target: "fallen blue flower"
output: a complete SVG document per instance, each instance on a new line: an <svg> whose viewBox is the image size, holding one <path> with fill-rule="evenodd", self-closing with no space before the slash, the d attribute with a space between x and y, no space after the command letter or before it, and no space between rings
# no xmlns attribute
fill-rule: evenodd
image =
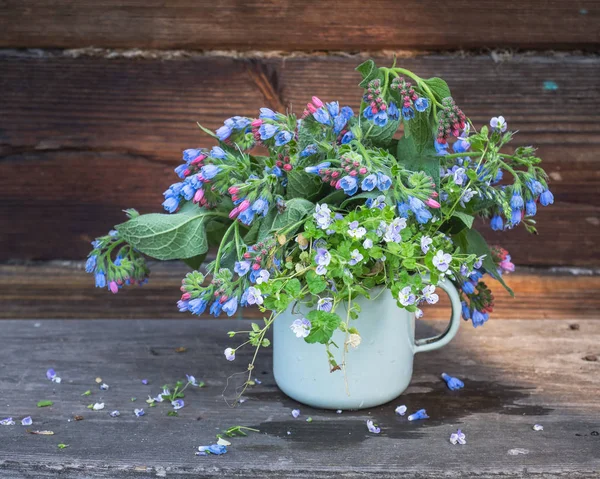
<svg viewBox="0 0 600 479"><path fill-rule="evenodd" d="M425 409L421 409L416 412L415 413L408 416L408 420L411 421L424 419L428 419L429 417L427 414Z"/></svg>
<svg viewBox="0 0 600 479"><path fill-rule="evenodd" d="M198 451L195 455L204 456L211 454L220 455L227 453L227 448L225 446L217 444L213 444L208 446L199 446Z"/></svg>
<svg viewBox="0 0 600 479"><path fill-rule="evenodd" d="M447 385L450 390L456 390L460 389L464 387L464 383L459 379L454 377L452 377L445 373L442 373L441 378L445 381Z"/></svg>
<svg viewBox="0 0 600 479"><path fill-rule="evenodd" d="M28 426L32 425L33 422L31 417L29 416L24 418L23 418L21 422L23 426Z"/></svg>

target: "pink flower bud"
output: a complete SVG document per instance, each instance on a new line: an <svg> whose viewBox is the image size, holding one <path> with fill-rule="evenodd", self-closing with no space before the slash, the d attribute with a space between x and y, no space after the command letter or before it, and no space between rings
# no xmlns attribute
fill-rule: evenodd
<svg viewBox="0 0 600 479"><path fill-rule="evenodd" d="M341 180L338 180L335 184L335 188L338 189L340 189L341 188L340 183Z"/></svg>
<svg viewBox="0 0 600 479"><path fill-rule="evenodd" d="M239 213L239 207L235 207L234 210L233 208L229 214L229 218L232 219L236 217Z"/></svg>
<svg viewBox="0 0 600 479"><path fill-rule="evenodd" d="M307 109L308 109L310 113L314 113L318 110L317 109L312 103L308 103L307 105Z"/></svg>
<svg viewBox="0 0 600 479"><path fill-rule="evenodd" d="M228 188L228 192L232 195L234 195L238 193L239 192L239 188L235 186L232 186Z"/></svg>
<svg viewBox="0 0 600 479"><path fill-rule="evenodd" d="M425 202L429 207L434 208L440 208L441 206L439 203L431 198L430 198L425 201Z"/></svg>
<svg viewBox="0 0 600 479"><path fill-rule="evenodd" d="M195 194L193 200L194 203L197 203L201 201L204 197L205 192L204 191L203 189L198 189Z"/></svg>
<svg viewBox="0 0 600 479"><path fill-rule="evenodd" d="M246 199L239 204L237 208L239 213L243 212L244 211L250 207L250 201L249 201Z"/></svg>
<svg viewBox="0 0 600 479"><path fill-rule="evenodd" d="M331 173L332 178L338 178L340 174L339 171L335 171Z"/></svg>
<svg viewBox="0 0 600 479"><path fill-rule="evenodd" d="M349 172L349 175L354 177L357 176L357 171L355 170L353 170Z"/></svg>
<svg viewBox="0 0 600 479"><path fill-rule="evenodd" d="M243 254L243 256L246 260L247 259L251 258L251 254L247 252Z"/></svg>
<svg viewBox="0 0 600 479"><path fill-rule="evenodd" d="M220 304L224 304L228 299L228 296L227 295L223 295L219 300Z"/></svg>
<svg viewBox="0 0 600 479"><path fill-rule="evenodd" d="M515 270L515 266L512 262L508 260L503 260L499 265L503 272L507 273L510 272L514 272Z"/></svg>
<svg viewBox="0 0 600 479"><path fill-rule="evenodd" d="M367 172L368 171L366 167L362 167L359 169L359 173L362 175L366 174Z"/></svg>
<svg viewBox="0 0 600 479"><path fill-rule="evenodd" d="M197 165L201 163L205 158L206 160L206 155L202 154L201 154L190 163L193 165Z"/></svg>
<svg viewBox="0 0 600 479"><path fill-rule="evenodd" d="M318 97L314 96L312 98L312 102L317 108L321 108L323 105L323 103Z"/></svg>
<svg viewBox="0 0 600 479"><path fill-rule="evenodd" d="M435 191L434 190L431 194L431 197L434 198L438 197L438 193Z"/></svg>
<svg viewBox="0 0 600 479"><path fill-rule="evenodd" d="M256 271L260 269L261 269L261 267L260 263L255 263L252 265L252 269Z"/></svg>
<svg viewBox="0 0 600 479"><path fill-rule="evenodd" d="M262 119L256 119L251 122L251 126L254 128L259 128L263 123Z"/></svg>
<svg viewBox="0 0 600 479"><path fill-rule="evenodd" d="M285 171L289 171L293 168L291 164L285 164L283 167L283 168Z"/></svg>
<svg viewBox="0 0 600 479"><path fill-rule="evenodd" d="M191 298L191 294L187 292L185 293L181 296L181 300L184 301L189 300Z"/></svg>
<svg viewBox="0 0 600 479"><path fill-rule="evenodd" d="M112 293L115 294L117 293L119 289L117 284L115 281L111 281L109 284L109 288Z"/></svg>

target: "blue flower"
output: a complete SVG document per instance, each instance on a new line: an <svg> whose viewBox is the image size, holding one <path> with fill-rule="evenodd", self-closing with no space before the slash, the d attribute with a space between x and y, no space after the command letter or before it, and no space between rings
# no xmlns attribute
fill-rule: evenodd
<svg viewBox="0 0 600 479"><path fill-rule="evenodd" d="M254 270L254 269L250 272L249 279L252 283L256 283L256 279L258 278L260 271L261 270Z"/></svg>
<svg viewBox="0 0 600 479"><path fill-rule="evenodd" d="M188 168L188 165L186 164L182 164L177 167L174 170L178 177L183 179L184 177L185 179L185 172Z"/></svg>
<svg viewBox="0 0 600 479"><path fill-rule="evenodd" d="M262 214L264 218L267 213L269 208L269 202L263 198L261 197L260 197L252 204L251 209L258 214Z"/></svg>
<svg viewBox="0 0 600 479"><path fill-rule="evenodd" d="M520 209L512 209L511 212L511 223L513 226L519 224L522 218L522 210Z"/></svg>
<svg viewBox="0 0 600 479"><path fill-rule="evenodd" d="M106 287L106 275L101 271L97 271L95 275L95 287L102 288Z"/></svg>
<svg viewBox="0 0 600 479"><path fill-rule="evenodd" d="M214 317L218 317L220 315L223 305L217 300L212 303L212 304L209 311Z"/></svg>
<svg viewBox="0 0 600 479"><path fill-rule="evenodd" d="M361 189L364 191L371 191L376 187L377 183L377 176L374 174L370 174L364 178L361 184Z"/></svg>
<svg viewBox="0 0 600 479"><path fill-rule="evenodd" d="M524 205L524 201L519 191L514 191L512 197L510 201L510 206L514 209L522 209Z"/></svg>
<svg viewBox="0 0 600 479"><path fill-rule="evenodd" d="M238 301L237 297L233 297L226 301L223 305L222 309L230 318L237 310L238 305Z"/></svg>
<svg viewBox="0 0 600 479"><path fill-rule="evenodd" d="M341 140L341 144L346 144L350 142L354 139L354 136L352 132L350 131L349 131L345 133Z"/></svg>
<svg viewBox="0 0 600 479"><path fill-rule="evenodd" d="M447 150L448 148L448 144L446 143L440 143L436 141L434 142L434 146L438 155L446 155L448 154Z"/></svg>
<svg viewBox="0 0 600 479"><path fill-rule="evenodd" d="M442 373L441 378L445 381L447 385L450 390L456 390L460 389L464 387L464 383L459 379L454 377L452 377L445 373Z"/></svg>
<svg viewBox="0 0 600 479"><path fill-rule="evenodd" d="M177 197L180 193L183 186L182 182L178 183L175 183L170 186L163 194L165 198L173 196L173 197Z"/></svg>
<svg viewBox="0 0 600 479"><path fill-rule="evenodd" d="M226 153L222 148L218 146L214 146L211 150L210 155L211 157L219 159L223 159L226 157Z"/></svg>
<svg viewBox="0 0 600 479"><path fill-rule="evenodd" d="M177 307L179 311L180 312L184 312L189 311L189 301L187 300L179 300L177 303Z"/></svg>
<svg viewBox="0 0 600 479"><path fill-rule="evenodd" d="M425 409L422 409L408 416L408 420L411 421L424 419L428 419L429 417L427 414Z"/></svg>
<svg viewBox="0 0 600 479"><path fill-rule="evenodd" d="M402 202L398 202L397 205L398 211L398 215L403 218L408 218L410 207L408 203Z"/></svg>
<svg viewBox="0 0 600 479"><path fill-rule="evenodd" d="M429 101L428 98L423 97L419 97L414 103L415 109L419 112L423 112L428 109L429 105Z"/></svg>
<svg viewBox="0 0 600 479"><path fill-rule="evenodd" d="M475 287L473 283L468 281L466 282L464 282L461 286L462 291L466 294L473 294L475 290Z"/></svg>
<svg viewBox="0 0 600 479"><path fill-rule="evenodd" d="M461 301L462 309L462 314L464 319L467 320L471 318L471 315L469 307L467 303L463 301L462 303Z"/></svg>
<svg viewBox="0 0 600 479"><path fill-rule="evenodd" d="M222 445L217 444L213 444L209 446L199 446L198 450L199 451L195 454L205 456L209 454L221 455L226 453L227 451L226 447Z"/></svg>
<svg viewBox="0 0 600 479"><path fill-rule="evenodd" d="M329 115L325 109L323 108L318 108L313 114L313 118L314 116L315 120L322 124L326 125L330 125L331 123Z"/></svg>
<svg viewBox="0 0 600 479"><path fill-rule="evenodd" d="M266 123L266 124L261 125L259 128L259 132L261 140L266 140L271 138L279 131L279 127L278 126Z"/></svg>
<svg viewBox="0 0 600 479"><path fill-rule="evenodd" d="M527 216L535 216L537 212L537 208L536 203L533 199L528 199L525 206Z"/></svg>
<svg viewBox="0 0 600 479"><path fill-rule="evenodd" d="M403 107L402 110L402 115L405 121L406 119L407 121L413 118L414 118L415 114L414 110L410 107Z"/></svg>
<svg viewBox="0 0 600 479"><path fill-rule="evenodd" d="M367 106L363 111L363 116L368 120L372 120L374 116L374 114L371 107L369 106Z"/></svg>
<svg viewBox="0 0 600 479"><path fill-rule="evenodd" d="M236 272L239 276L243 276L246 275L249 270L251 266L251 265L250 261L242 260L243 261L235 262L234 268L235 274Z"/></svg>
<svg viewBox="0 0 600 479"><path fill-rule="evenodd" d="M232 128L228 126L224 125L222 126L216 130L216 134L220 141L224 141L231 136L232 132Z"/></svg>
<svg viewBox="0 0 600 479"><path fill-rule="evenodd" d="M194 314L199 315L203 313L206 309L207 305L207 301L202 298L197 298L189 301L189 306L188 304L189 311L193 313Z"/></svg>
<svg viewBox="0 0 600 479"><path fill-rule="evenodd" d="M276 113L271 110L271 109L264 107L260 109L259 119L266 119L275 120L277 117Z"/></svg>
<svg viewBox="0 0 600 479"><path fill-rule="evenodd" d="M181 399L177 399L170 402L173 407L175 411L176 410L183 408L185 404L183 400Z"/></svg>
<svg viewBox="0 0 600 479"><path fill-rule="evenodd" d="M432 217L432 216L431 212L426 209L420 209L415 212L415 216L416 218L418 223L422 224L426 224Z"/></svg>
<svg viewBox="0 0 600 479"><path fill-rule="evenodd" d="M201 149L187 149L183 151L183 160L187 163L191 162L192 161L200 155L202 151Z"/></svg>
<svg viewBox="0 0 600 479"><path fill-rule="evenodd" d="M417 198L412 196L408 196L409 204L411 210L415 213L419 210L424 209L425 209L425 204L421 200Z"/></svg>
<svg viewBox="0 0 600 479"><path fill-rule="evenodd" d="M287 131L280 131L275 137L275 145L278 146L282 146L286 144L291 140L293 136L291 132Z"/></svg>
<svg viewBox="0 0 600 479"><path fill-rule="evenodd" d="M357 181L355 177L349 176L344 176L339 183L340 188L342 188L347 195L351 196L357 192L358 188Z"/></svg>
<svg viewBox="0 0 600 479"><path fill-rule="evenodd" d="M387 109L387 113L388 115L391 120L398 120L399 118L400 113L398 109L398 108L394 102L390 102Z"/></svg>
<svg viewBox="0 0 600 479"><path fill-rule="evenodd" d="M213 178L218 174L221 169L217 166L213 165L206 165L201 168L200 172L203 179L208 180L212 179Z"/></svg>
<svg viewBox="0 0 600 479"><path fill-rule="evenodd" d="M182 189L181 193L184 198L189 201L190 200L194 197L196 190L189 182L186 182L186 183Z"/></svg>
<svg viewBox="0 0 600 479"><path fill-rule="evenodd" d="M503 171L499 169L495 177L492 182L492 184L496 184L500 182L503 178Z"/></svg>
<svg viewBox="0 0 600 479"><path fill-rule="evenodd" d="M346 126L347 122L346 118L341 115L337 115L339 116L334 117L334 127L333 129L335 134L339 134L344 128Z"/></svg>
<svg viewBox="0 0 600 479"><path fill-rule="evenodd" d="M255 211L253 209L249 208L248 208L238 215L238 218L242 223L246 225L250 225L251 224L253 220L255 215Z"/></svg>
<svg viewBox="0 0 600 479"><path fill-rule="evenodd" d="M305 172L307 173L314 174L319 174L321 169L327 168L332 164L329 162L323 162L315 166L310 166L305 168Z"/></svg>
<svg viewBox="0 0 600 479"><path fill-rule="evenodd" d="M174 197L168 197L162 204L163 208L170 213L172 213L176 211L179 205L179 199Z"/></svg>
<svg viewBox="0 0 600 479"><path fill-rule="evenodd" d="M354 113L351 107L347 106L342 107L340 114L347 120L347 121L354 116Z"/></svg>
<svg viewBox="0 0 600 479"><path fill-rule="evenodd" d="M391 186L392 183L390 177L378 171L377 176L377 187L380 191L384 191L388 190Z"/></svg>
<svg viewBox="0 0 600 479"><path fill-rule="evenodd" d="M544 188L542 184L538 181L533 179L531 179L526 182L527 186L533 195L537 196L544 192Z"/></svg>
<svg viewBox="0 0 600 479"><path fill-rule="evenodd" d="M339 115L340 111L339 104L339 102L335 101L326 104L327 110L328 110L331 117L335 117Z"/></svg>
<svg viewBox="0 0 600 479"><path fill-rule="evenodd" d="M453 145L453 151L456 153L462 153L468 150L470 146L469 142L463 139L459 138Z"/></svg>
<svg viewBox="0 0 600 479"><path fill-rule="evenodd" d="M501 231L503 228L503 220L501 216L497 214L492 217L492 218L490 222L490 226L493 231Z"/></svg>
<svg viewBox="0 0 600 479"><path fill-rule="evenodd" d="M85 268L86 273L91 273L95 270L97 263L97 257L96 255L92 255L87 259L86 263Z"/></svg>
<svg viewBox="0 0 600 479"><path fill-rule="evenodd" d="M487 321L488 317L487 313L485 314L477 310L474 310L472 316L472 322L474 327L477 327L482 325Z"/></svg>
<svg viewBox="0 0 600 479"><path fill-rule="evenodd" d="M377 126L382 127L386 125L388 121L388 117L387 113L383 110L381 110L373 116L373 121Z"/></svg>
<svg viewBox="0 0 600 479"><path fill-rule="evenodd" d="M542 192L539 199L541 204L544 206L547 206L554 203L554 197L552 193L551 193L549 189L546 189L546 190Z"/></svg>
<svg viewBox="0 0 600 479"><path fill-rule="evenodd" d="M300 153L300 157L302 157L302 158L310 156L317 153L317 147L313 144L306 146L304 150Z"/></svg>

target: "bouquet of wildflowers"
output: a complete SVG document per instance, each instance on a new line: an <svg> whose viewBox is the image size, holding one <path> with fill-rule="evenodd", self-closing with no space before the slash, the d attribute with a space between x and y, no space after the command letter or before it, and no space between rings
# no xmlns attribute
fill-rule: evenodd
<svg viewBox="0 0 600 479"><path fill-rule="evenodd" d="M233 360L237 349L247 343L257 348L270 345L265 333L279 314L301 301L312 311L292 324L292 332L307 342L325 344L332 369L340 369L330 349L334 330L346 332L347 345L358 347L361 337L351 321L359 315L358 296L369 296L376 285L390 289L399 307L422 316L421 304L437 302L436 285L446 277L462 292L463 317L476 327L485 323L493 309L493 296L484 279L488 276L505 285L501 275L514 270L510 255L500 247L489 247L474 226L475 218L484 218L493 230L507 230L521 225L533 233L537 206L553 203L546 176L532 146L507 150L513 135L500 115L478 130L453 100L448 85L440 78L424 79L401 67L379 68L370 60L359 66L364 91L359 111L314 97L301 114L275 112L263 107L258 118L232 116L215 132L199 127L218 143L211 150L191 148L183 152L183 163L174 170L181 180L164 191L166 214L141 214L127 209L128 220L95 241L85 269L95 275L96 286L117 293L123 286L146 283L149 272L144 256L162 260L182 259L194 269L183 279L178 307L181 312L232 316L241 307L255 306L265 313L264 325L253 324L251 331L230 333L248 336L241 346L225 349L226 359ZM206 275L198 270L211 246L217 250L215 259L205 266Z"/></svg>

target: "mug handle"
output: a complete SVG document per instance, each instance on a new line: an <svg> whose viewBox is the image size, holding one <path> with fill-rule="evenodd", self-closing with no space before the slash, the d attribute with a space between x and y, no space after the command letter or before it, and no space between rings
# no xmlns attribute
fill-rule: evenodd
<svg viewBox="0 0 600 479"><path fill-rule="evenodd" d="M446 292L450 299L452 308L452 314L449 325L444 332L439 335L433 337L415 340L415 353L430 351L441 348L450 342L458 332L460 324L462 308L459 294L454 285L449 280L445 279L437 284L438 286Z"/></svg>

